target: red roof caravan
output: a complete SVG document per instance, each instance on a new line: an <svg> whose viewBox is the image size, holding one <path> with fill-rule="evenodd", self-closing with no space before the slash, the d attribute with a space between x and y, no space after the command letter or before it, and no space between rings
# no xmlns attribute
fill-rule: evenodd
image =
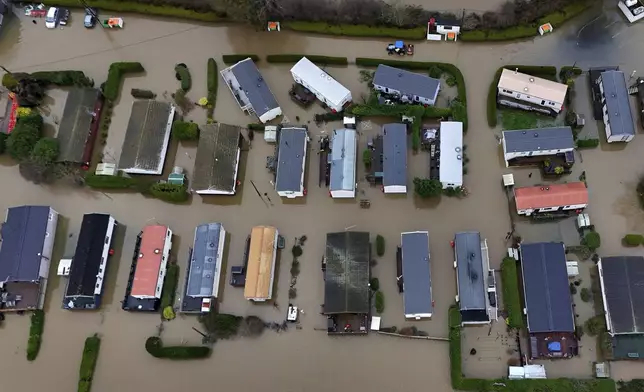
<svg viewBox="0 0 644 392"><path fill-rule="evenodd" d="M550 212L560 210L573 210L585 208L588 204L588 190L584 182L574 182L573 183L544 185L532 187L516 188L514 192L517 210L519 214L531 215L533 211L542 212Z"/></svg>
<svg viewBox="0 0 644 392"><path fill-rule="evenodd" d="M172 232L167 226L151 225L144 228L141 237L141 242L130 296L137 298L160 298L165 275L166 268L172 243Z"/></svg>

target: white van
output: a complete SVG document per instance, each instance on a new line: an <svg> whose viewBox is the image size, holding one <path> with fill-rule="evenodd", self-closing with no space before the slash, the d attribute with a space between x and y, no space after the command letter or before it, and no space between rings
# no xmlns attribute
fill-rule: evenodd
<svg viewBox="0 0 644 392"><path fill-rule="evenodd" d="M56 27L58 22L59 14L59 9L56 7L50 7L48 11L45 20L45 24L46 28L51 29L57 28Z"/></svg>

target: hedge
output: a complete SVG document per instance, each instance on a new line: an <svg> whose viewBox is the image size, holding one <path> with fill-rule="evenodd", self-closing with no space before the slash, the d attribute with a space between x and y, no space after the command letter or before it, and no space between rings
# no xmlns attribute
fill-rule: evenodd
<svg viewBox="0 0 644 392"><path fill-rule="evenodd" d="M207 62L207 101L208 99L207 108L207 119L212 120L214 115L214 111L216 103L218 84L218 80L219 76L217 63L213 58L209 58Z"/></svg>
<svg viewBox="0 0 644 392"><path fill-rule="evenodd" d="M172 126L171 135L175 138L181 141L197 141L199 138L199 128L197 123L191 122L179 121L175 121Z"/></svg>
<svg viewBox="0 0 644 392"><path fill-rule="evenodd" d="M91 188L98 189L126 189L134 187L137 183L135 179L130 177L123 176L123 172L119 171L115 176L102 175L90 174L86 174L84 179L85 185Z"/></svg>
<svg viewBox="0 0 644 392"><path fill-rule="evenodd" d="M639 234L628 234L623 237L622 242L625 246L632 247L636 247L641 245L644 244L644 236L643 236Z"/></svg>
<svg viewBox="0 0 644 392"><path fill-rule="evenodd" d="M584 71L582 69L576 66L564 66L560 68L559 73L559 78L562 83L565 83L564 79L567 73L568 74L569 73L574 77L581 75Z"/></svg>
<svg viewBox="0 0 644 392"><path fill-rule="evenodd" d="M466 378L462 370L461 319L460 310L453 304L449 309L448 316L450 368L451 383L453 390L477 392L481 391L496 392L581 392L616 392L615 380L610 379L570 379L566 378L552 379L525 379L519 380L497 379L480 379Z"/></svg>
<svg viewBox="0 0 644 392"><path fill-rule="evenodd" d="M381 315L384 311L385 307L385 300L384 295L382 291L376 291L375 296L375 306L376 312Z"/></svg>
<svg viewBox="0 0 644 392"><path fill-rule="evenodd" d="M184 92L188 92L191 88L192 84L191 76L188 68L184 64L176 65L174 69L177 77L180 80L181 88Z"/></svg>
<svg viewBox="0 0 644 392"><path fill-rule="evenodd" d="M151 186L149 190L151 195L161 200L172 203L180 203L184 202L188 200L190 195L186 185L175 184L165 183L156 183Z"/></svg>
<svg viewBox="0 0 644 392"><path fill-rule="evenodd" d="M200 359L209 357L211 353L211 348L204 346L164 346L160 338L158 337L149 337L145 343L145 348L148 353L156 358L162 358L178 360L193 359Z"/></svg>
<svg viewBox="0 0 644 392"><path fill-rule="evenodd" d="M88 392L90 391L94 373L100 349L101 339L96 335L86 338L79 372L79 377L78 392Z"/></svg>
<svg viewBox="0 0 644 392"><path fill-rule="evenodd" d="M587 138L589 139L577 139L576 144L577 148L594 148L598 147L600 143L599 139L591 138Z"/></svg>
<svg viewBox="0 0 644 392"><path fill-rule="evenodd" d="M144 72L145 70L140 62L115 62L110 65L108 73L108 76L103 89L103 94L107 100L115 101L118 97L120 92L122 81L126 74Z"/></svg>
<svg viewBox="0 0 644 392"><path fill-rule="evenodd" d="M89 6L98 8L102 11L124 12L131 12L151 16L149 15L171 17L208 22L227 21L215 12L204 12L165 5L152 5L140 3L132 1L94 0L85 1ZM45 1L45 5L75 8L83 8L82 3L72 0L55 0L50 1Z"/></svg>
<svg viewBox="0 0 644 392"><path fill-rule="evenodd" d="M231 55L222 55L222 59L224 63L228 65L237 63L248 58L251 58L255 63L260 61L260 57L254 54L233 54Z"/></svg>
<svg viewBox="0 0 644 392"><path fill-rule="evenodd" d="M409 114L418 108L423 110L422 118L434 118L447 117L452 113L450 108L425 107L418 105L377 105L359 104L351 107L351 114L358 116L383 116L396 117Z"/></svg>
<svg viewBox="0 0 644 392"><path fill-rule="evenodd" d="M487 100L487 117L488 125L493 128L497 126L498 122L497 115L497 95L498 85L503 69L513 70L534 76L543 77L547 79L556 80L557 70L555 66L540 66L518 65L506 65L498 69L495 74L489 88Z"/></svg>
<svg viewBox="0 0 644 392"><path fill-rule="evenodd" d="M501 267L502 289L504 305L508 315L507 323L512 328L521 329L525 327L523 316L523 310L521 304L518 280L517 263L515 259L510 257L507 257L503 259Z"/></svg>
<svg viewBox="0 0 644 392"><path fill-rule="evenodd" d="M156 94L150 90L140 89L133 88L132 90L131 88L131 96L138 99L154 99L156 96Z"/></svg>
<svg viewBox="0 0 644 392"><path fill-rule="evenodd" d="M33 312L30 319L31 323L27 348L27 359L31 361L35 360L39 352L41 344L44 328L45 316L44 311L38 309Z"/></svg>
<svg viewBox="0 0 644 392"><path fill-rule="evenodd" d="M324 112L326 113L319 114L315 114L314 117L314 121L317 123L335 121L339 121L343 120L344 116L344 112Z"/></svg>
<svg viewBox="0 0 644 392"><path fill-rule="evenodd" d="M247 128L248 130L259 131L263 132L265 130L265 126L264 124L252 123L251 124L247 124Z"/></svg>
<svg viewBox="0 0 644 392"><path fill-rule="evenodd" d="M94 81L86 76L83 71L71 70L63 70L61 71L44 71L31 73L30 77L42 83L59 86L67 86L90 87L94 85Z"/></svg>
<svg viewBox="0 0 644 392"><path fill-rule="evenodd" d="M345 57L341 57L323 56L317 55L295 54L280 54L276 55L268 55L265 60L269 63L295 63L299 61L304 57L305 57L315 64L326 65L348 65L348 59Z"/></svg>
<svg viewBox="0 0 644 392"><path fill-rule="evenodd" d="M452 109L451 114L454 120L462 122L464 133L468 128L467 103L467 97L465 81L462 73L458 67L449 63L394 60L371 58L356 58L356 65L368 67L376 67L381 64L388 65L394 67L412 70L422 70L428 72L432 69L439 69L455 79L457 90L457 100L452 101Z"/></svg>
<svg viewBox="0 0 644 392"><path fill-rule="evenodd" d="M538 28L541 24L550 23L556 28L560 26L565 22L577 16L587 9L594 3L586 0L581 0L570 4L560 10L544 16L536 22L495 30L484 30L464 31L459 36L459 40L464 41L473 41L477 42L484 41L503 41L528 38L531 38L539 35Z"/></svg>
<svg viewBox="0 0 644 392"><path fill-rule="evenodd" d="M160 300L160 304L159 308L162 310L168 306L173 307L175 299L179 276L179 266L175 263L168 263Z"/></svg>
<svg viewBox="0 0 644 392"><path fill-rule="evenodd" d="M314 33L339 36L362 37L376 37L415 40L425 40L427 31L425 26L421 26L409 29L393 27L388 27L361 25L353 25L347 24L333 25L323 22L294 21L290 22L283 22L281 25L282 28L299 32Z"/></svg>
<svg viewBox="0 0 644 392"><path fill-rule="evenodd" d="M381 257L385 254L385 238L381 235L377 235L376 238L376 254ZM367 151L371 151L369 150L364 150Z"/></svg>

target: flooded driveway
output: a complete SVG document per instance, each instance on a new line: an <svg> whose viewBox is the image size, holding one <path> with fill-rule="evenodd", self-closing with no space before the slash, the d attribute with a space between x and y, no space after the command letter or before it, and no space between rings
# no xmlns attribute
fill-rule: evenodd
<svg viewBox="0 0 644 392"><path fill-rule="evenodd" d="M28 316L9 316L0 335L1 366L7 390L68 392L75 389L84 338L96 332L104 338L93 387L93 392L154 390L160 392L193 389L269 390L295 392L333 391L360 383L365 389L418 391L426 388L428 379L436 392L450 392L447 343L403 340L373 335L360 339L331 338L313 328L324 327L324 318L318 314L323 298L323 282L319 264L327 232L354 229L384 235L388 248L374 269L386 297L383 325L404 325L401 297L396 288L395 250L402 231L429 230L430 237L433 289L436 305L434 319L413 324L434 336L447 336L446 313L456 294L451 241L456 231L477 230L488 240L492 268L498 268L507 246L504 238L509 228L507 202L501 186L501 175L507 170L499 163L497 139L486 123L485 100L492 76L498 67L506 63L571 64L580 51L569 51L566 32L530 42L487 46L446 43L418 43L414 60L452 62L462 69L467 83L470 129L465 139L471 161L465 182L472 195L462 200L444 198L438 203L419 203L411 194L394 200L361 182L358 187L371 202L370 210L360 209L357 203L332 201L325 188L317 187L318 159L313 147L308 162L307 195L305 203L285 204L273 193L265 163L274 148L257 137L250 150L242 153L241 171L242 187L235 198L194 198L190 206L175 206L131 194L106 194L58 186L46 187L26 183L14 166L0 166L0 176L4 181L0 210L19 204L51 204L62 216L55 250L59 259L75 240L83 212L107 212L121 222L118 250L109 269L105 305L100 312L72 313L59 309L65 282L53 276L48 288L47 319L41 352L36 362L28 364L24 356L28 332ZM160 320L158 316L122 312L119 302L125 290L136 235L147 223L169 224L176 235L174 252L184 277L188 250L196 224L220 221L230 234L227 269L241 260L245 239L253 225L266 224L276 226L287 239L286 250L292 246L294 237L307 235L295 303L306 312L301 316L302 328L278 335L267 331L262 338L217 342L211 359L195 362L169 362L153 358L143 350L145 338L156 333ZM11 70L81 69L99 84L105 80L109 63L116 61L141 61L148 72L143 76L126 77L110 129L105 150L117 161L132 101L130 88L150 88L162 98L178 88L173 69L175 63L186 63L192 73L193 89L188 95L194 101L205 95L207 57L214 57L222 68L221 55L242 52L259 54L300 53L354 57L384 57L387 40L360 40L249 31L238 27L195 25L182 22L123 15L127 27L121 31L85 30L80 23L82 15L75 11L70 27L50 31L25 19L14 19L0 45L0 63ZM620 236L641 226L619 200L627 195L640 173L636 166L644 141L641 135L620 152L600 150L584 151L584 165L591 190L590 213L602 237L602 254L621 254ZM240 290L232 288L223 280L222 311L244 315L255 314L268 320L282 320L287 303L290 254L283 253L275 290L282 310L246 302ZM318 105L306 111L293 105L286 94L292 82L287 66L259 65L290 122L308 124L314 142L341 124L313 124L313 113L323 111ZM256 121L240 112L225 85L220 83L215 118L222 122L241 125ZM201 338L190 328L197 325L194 317L180 317L165 325L163 338L170 343L198 343ZM356 100L368 91L359 81L359 69L351 67L328 68L328 72L351 89ZM195 146L181 145L172 149L165 166L179 165L191 170L195 155ZM427 176L429 156L410 154L408 179ZM380 122L360 123L359 150L365 149L367 138L380 131ZM636 67L642 53L620 52L619 65ZM275 205L265 205L251 188L251 180L261 193L268 192ZM203 123L206 113L196 108L187 117Z"/></svg>

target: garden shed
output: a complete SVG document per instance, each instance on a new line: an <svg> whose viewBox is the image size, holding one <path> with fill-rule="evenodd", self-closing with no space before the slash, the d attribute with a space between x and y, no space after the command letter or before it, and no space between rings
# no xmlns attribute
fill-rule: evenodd
<svg viewBox="0 0 644 392"><path fill-rule="evenodd" d="M159 175L163 172L175 110L175 106L169 103L152 100L135 100L133 104L119 161L119 169L128 174L140 174Z"/></svg>
<svg viewBox="0 0 644 392"><path fill-rule="evenodd" d="M236 191L242 140L240 127L219 123L213 123L200 126L199 142L196 154L191 187L198 195L234 195Z"/></svg>

